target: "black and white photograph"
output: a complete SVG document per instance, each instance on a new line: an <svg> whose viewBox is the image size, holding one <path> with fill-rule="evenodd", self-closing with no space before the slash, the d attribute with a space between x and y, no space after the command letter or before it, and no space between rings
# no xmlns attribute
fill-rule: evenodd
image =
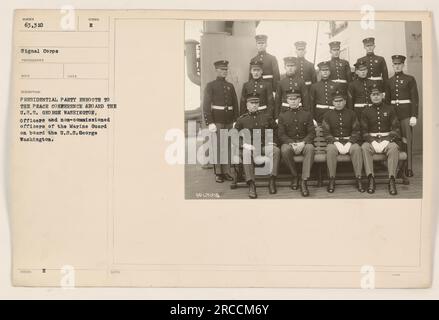
<svg viewBox="0 0 439 320"><path fill-rule="evenodd" d="M186 140L185 199L422 199L423 156L422 104L422 23L417 21L248 21L191 20L185 22L185 134Z"/></svg>

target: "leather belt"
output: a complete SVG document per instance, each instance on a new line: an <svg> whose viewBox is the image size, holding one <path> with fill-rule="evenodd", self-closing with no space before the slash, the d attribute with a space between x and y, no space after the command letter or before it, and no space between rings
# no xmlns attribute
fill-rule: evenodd
<svg viewBox="0 0 439 320"><path fill-rule="evenodd" d="M334 106L332 106L326 105L316 104L316 108L323 109L332 109L330 110L334 109Z"/></svg>
<svg viewBox="0 0 439 320"><path fill-rule="evenodd" d="M370 133L369 132L370 136L374 137L378 137L378 138L382 137L386 137L389 136L390 133L388 132L385 132L381 133Z"/></svg>
<svg viewBox="0 0 439 320"><path fill-rule="evenodd" d="M349 140L350 139L349 135L348 137L334 137L335 140Z"/></svg>
<svg viewBox="0 0 439 320"><path fill-rule="evenodd" d="M311 81L307 81L306 80L305 85L310 85L313 83Z"/></svg>
<svg viewBox="0 0 439 320"><path fill-rule="evenodd" d="M265 79L272 79L273 77L273 75L263 75L262 78Z"/></svg>
<svg viewBox="0 0 439 320"><path fill-rule="evenodd" d="M284 102L282 104L283 107L289 107L289 104ZM299 106L302 106L302 103L300 103Z"/></svg>
<svg viewBox="0 0 439 320"><path fill-rule="evenodd" d="M405 99L407 100L391 100L391 104L406 104L411 103L411 100L409 99Z"/></svg>
<svg viewBox="0 0 439 320"><path fill-rule="evenodd" d="M341 83L347 83L347 80L343 79L336 79L331 81L334 81L332 82Z"/></svg>
<svg viewBox="0 0 439 320"><path fill-rule="evenodd" d="M370 77L367 79L375 81L382 80L384 79L380 76L378 77Z"/></svg>
<svg viewBox="0 0 439 320"><path fill-rule="evenodd" d="M362 108L368 106L370 106L370 104L364 103L358 103L354 104L354 107Z"/></svg>
<svg viewBox="0 0 439 320"><path fill-rule="evenodd" d="M220 106L212 105L211 108L217 110L233 110L233 106Z"/></svg>
<svg viewBox="0 0 439 320"><path fill-rule="evenodd" d="M267 106L265 105L261 106L260 107L259 105L258 110L263 110L267 109Z"/></svg>

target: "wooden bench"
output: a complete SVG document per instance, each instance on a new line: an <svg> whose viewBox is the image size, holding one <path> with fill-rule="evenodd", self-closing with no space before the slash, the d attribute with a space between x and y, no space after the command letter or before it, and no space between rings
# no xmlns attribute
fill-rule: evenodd
<svg viewBox="0 0 439 320"><path fill-rule="evenodd" d="M312 170L312 174L309 181L319 187L323 186L324 180L328 180L327 166L326 161L326 151L327 143L323 136L323 131L320 126L316 128L316 136L314 140L315 151L314 164ZM407 166L407 153L401 150L399 157L399 161L398 172L396 182L401 184L409 185L409 180L405 173ZM285 180L289 186L291 175L281 159L278 177L279 185L282 186ZM231 189L247 186L246 182L237 180L238 176L237 172L242 170L242 165L234 165L235 172L234 176L235 178L231 185ZM354 184L355 182L351 169L347 176L337 174L337 184ZM351 164L351 160L350 155L337 155L338 167L349 164ZM378 184L382 179L384 183L388 181L387 172L382 173L378 171L375 174ZM375 154L373 157L374 162L386 162L386 155L382 154ZM256 184L262 186L259 182L264 182L264 186L268 177L267 175L256 176L257 179ZM302 163L304 158L302 155L298 155L293 157L296 163ZM300 166L297 166L298 174L301 170Z"/></svg>

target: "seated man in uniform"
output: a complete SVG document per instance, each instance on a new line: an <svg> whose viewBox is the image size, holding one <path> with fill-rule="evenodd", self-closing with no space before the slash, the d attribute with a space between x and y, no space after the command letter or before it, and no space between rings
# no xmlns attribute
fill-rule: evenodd
<svg viewBox="0 0 439 320"><path fill-rule="evenodd" d="M383 103L383 87L378 83L373 83L369 90L372 105L364 110L360 121L361 125L364 142L362 146L365 170L369 180L367 192L371 194L375 192L376 186L374 176L373 154L378 153L384 153L387 157L387 164L389 176L389 183L388 188L390 195L396 195L397 192L395 180L399 158L399 147L397 143L400 138L400 124L393 106Z"/></svg>
<svg viewBox="0 0 439 320"><path fill-rule="evenodd" d="M255 130L260 131L261 154L270 160L271 172L268 186L270 195L277 193L276 180L280 158L280 149L276 146L277 138L277 127L273 118L268 114L258 110L260 98L258 93L252 92L246 97L248 113L239 117L235 124L235 128L239 131L247 128L250 132L251 137L243 135L242 143L242 152L241 156L246 180L249 187L249 198L253 199L257 197L255 181L255 169L253 161L255 155L254 151L258 148L255 145ZM253 157L245 157L244 152L248 152L249 155L253 155ZM272 138L266 140L266 136Z"/></svg>
<svg viewBox="0 0 439 320"><path fill-rule="evenodd" d="M272 117L274 116L274 105L273 90L271 86L270 82L265 81L262 77L263 69L262 70L263 63L258 60L252 60L250 63L250 70L252 79L244 84L242 90L240 105L240 115L244 114L248 112L247 108L247 104L246 97L250 94L254 92L258 93L260 98L259 105L259 111L263 110L264 112L268 114Z"/></svg>
<svg viewBox="0 0 439 320"><path fill-rule="evenodd" d="M294 157L296 155L303 155L304 159L302 165L302 177L300 186L302 195L305 197L309 196L309 192L307 182L310 176L311 169L313 164L315 151L313 143L315 135L315 130L313 122L313 118L311 112L305 110L300 106L301 98L301 91L297 89L286 91L286 98L289 106L287 110L279 115L278 131L279 135L279 139L282 144L281 151L283 160L290 170L292 177L291 188L296 191L299 186L299 180Z"/></svg>
<svg viewBox="0 0 439 320"><path fill-rule="evenodd" d="M352 162L357 183L357 188L360 193L365 191L362 185L361 177L363 166L363 161L362 150L358 143L360 138L360 124L354 111L345 108L346 102L346 93L341 89L336 89L332 94L332 101L334 106L334 110L329 110L324 116L322 125L323 129L323 134L327 142L327 164L330 178L327 190L330 194L335 191L335 184L337 164L337 154L349 154Z"/></svg>

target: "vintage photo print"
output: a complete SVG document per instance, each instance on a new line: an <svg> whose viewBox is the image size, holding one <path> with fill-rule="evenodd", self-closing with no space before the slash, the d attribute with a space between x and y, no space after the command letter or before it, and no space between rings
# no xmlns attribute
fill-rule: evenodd
<svg viewBox="0 0 439 320"><path fill-rule="evenodd" d="M360 20L339 21L321 20L310 21L193 20L185 22L185 127L186 143L185 190L186 199L277 199L300 198L417 199L422 198L423 157L422 34L421 21L374 21L372 26Z"/></svg>
<svg viewBox="0 0 439 320"><path fill-rule="evenodd" d="M15 286L91 287L98 286L155 287L276 288L281 287L390 288L425 288L431 284L432 152L433 148L431 16L428 12L376 12L373 20L363 21L361 12L235 11L81 10L16 10L14 20L12 75L10 99L10 205L12 253L11 279Z"/></svg>

